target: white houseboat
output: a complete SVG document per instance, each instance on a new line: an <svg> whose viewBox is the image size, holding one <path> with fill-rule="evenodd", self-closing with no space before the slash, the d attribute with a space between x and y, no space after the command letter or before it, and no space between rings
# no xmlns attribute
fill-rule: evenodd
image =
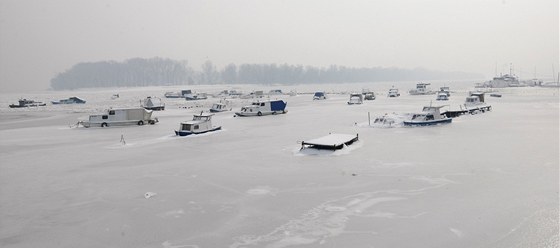
<svg viewBox="0 0 560 248"><path fill-rule="evenodd" d="M238 116L258 116L278 114L282 114L288 112L285 110L287 103L282 100L269 100L267 101L258 101L254 102L250 105L242 107L240 112L234 113Z"/></svg>
<svg viewBox="0 0 560 248"><path fill-rule="evenodd" d="M201 112L202 114L194 115L192 121L180 122L179 130L175 130L175 134L179 136L185 136L193 134L200 134L220 130L222 126L213 126L212 124L211 117L215 114L205 114Z"/></svg>
<svg viewBox="0 0 560 248"><path fill-rule="evenodd" d="M102 127L124 125L135 125L154 124L158 122L158 118L152 118L152 111L141 108L124 108L122 109L108 109L105 113L101 114L90 115L88 120L80 123L85 127L99 126Z"/></svg>

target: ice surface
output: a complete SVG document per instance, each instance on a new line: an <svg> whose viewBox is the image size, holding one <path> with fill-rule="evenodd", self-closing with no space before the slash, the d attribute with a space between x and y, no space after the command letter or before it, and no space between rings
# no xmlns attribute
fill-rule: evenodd
<svg viewBox="0 0 560 248"><path fill-rule="evenodd" d="M559 89L529 88L501 89L502 98L485 98L494 110L488 113L462 116L448 125L429 127L369 128L368 111L372 119L387 114L398 119L419 111L436 96L412 96L404 94L397 98L384 97L393 84L404 93L415 87L415 82L391 83L364 84L280 86L238 85L158 87L7 93L0 94L0 247L278 247L558 247L559 123ZM233 112L250 103L251 99L231 99L233 111L218 113L213 118L213 124L224 126L221 131L196 136L176 137L173 132L182 120L190 120L193 114L208 110L219 97L197 102L163 98L164 92L191 89L198 92L217 93L225 89L245 91L278 89L288 92L297 89L298 96L273 96L288 102L286 115L243 118L234 117ZM137 107L146 96L162 97L167 110L153 113L161 122L153 125L99 128L72 128L73 124L109 107ZM303 139L323 136L329 133L359 134L359 141L342 150L311 154L299 151ZM80 105L61 105L24 109L11 109L7 106L22 97L47 102L76 95L88 102ZM474 82L440 82L453 90L448 104L455 108L463 103ZM368 88L378 95L376 100L353 106L347 106L349 92ZM325 91L330 98L320 101L312 101L314 91ZM146 192L156 192L156 196L145 199ZM110 99L117 92L121 98Z"/></svg>

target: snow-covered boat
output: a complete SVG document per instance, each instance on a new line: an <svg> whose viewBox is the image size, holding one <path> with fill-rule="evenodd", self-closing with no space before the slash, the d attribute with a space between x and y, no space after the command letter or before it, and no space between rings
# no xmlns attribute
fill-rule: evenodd
<svg viewBox="0 0 560 248"><path fill-rule="evenodd" d="M445 93L442 92L438 93L438 94L436 98L437 101L445 101L449 100L448 95Z"/></svg>
<svg viewBox="0 0 560 248"><path fill-rule="evenodd" d="M335 150L341 149L345 146L350 145L358 140L358 134L354 135L344 134L330 134L319 138L301 142L301 150L308 148L320 149Z"/></svg>
<svg viewBox="0 0 560 248"><path fill-rule="evenodd" d="M416 85L416 89L410 90L409 93L411 95L428 95L436 93L427 87L431 83L417 83Z"/></svg>
<svg viewBox="0 0 560 248"><path fill-rule="evenodd" d="M142 101L141 106L146 109L149 110L153 110L157 111L166 109L165 108L165 105L160 98L147 96L147 98Z"/></svg>
<svg viewBox="0 0 560 248"><path fill-rule="evenodd" d="M165 94L164 92L164 97L169 98L182 98L182 94L179 92L166 92Z"/></svg>
<svg viewBox="0 0 560 248"><path fill-rule="evenodd" d="M9 107L12 108L16 108L31 107L46 106L46 103L34 101L34 100L23 99L19 99L18 102L18 104L10 104Z"/></svg>
<svg viewBox="0 0 560 248"><path fill-rule="evenodd" d="M399 97L400 95L399 91L398 89L393 87L394 88L389 89L388 94L387 96L390 97Z"/></svg>
<svg viewBox="0 0 560 248"><path fill-rule="evenodd" d="M436 93L441 94L442 94L442 93L447 95L449 98L450 94L450 88L447 86L443 86L439 88L441 89Z"/></svg>
<svg viewBox="0 0 560 248"><path fill-rule="evenodd" d="M283 90L277 89L272 89L274 90L270 90L268 93L268 95L282 95L285 94L281 91Z"/></svg>
<svg viewBox="0 0 560 248"><path fill-rule="evenodd" d="M441 124L449 123L453 122L451 118L444 117L440 112L440 109L444 106L425 106L421 113L413 114L411 120L404 121L403 124L406 126L425 126Z"/></svg>
<svg viewBox="0 0 560 248"><path fill-rule="evenodd" d="M315 92L313 98L313 100L323 100L327 98L326 94L323 92Z"/></svg>
<svg viewBox="0 0 560 248"><path fill-rule="evenodd" d="M375 118L372 125L369 126L387 127L391 127L396 125L397 123L397 121L393 118L386 114L382 116L380 116Z"/></svg>
<svg viewBox="0 0 560 248"><path fill-rule="evenodd" d="M212 124L211 117L215 114L206 114L202 113L197 115L194 115L192 120L190 121L181 122L180 125L179 130L175 130L175 134L179 136L185 136L193 134L200 134L220 130L222 126L213 126Z"/></svg>
<svg viewBox="0 0 560 248"><path fill-rule="evenodd" d="M71 97L67 99L62 99L58 101L51 101L51 103L56 105L57 104L85 104L86 102L86 101L77 97Z"/></svg>
<svg viewBox="0 0 560 248"><path fill-rule="evenodd" d="M209 111L214 113L227 111L231 110L227 105L227 101L221 101L218 103L214 103L210 109L209 110Z"/></svg>
<svg viewBox="0 0 560 248"><path fill-rule="evenodd" d="M242 107L240 112L234 113L238 116L260 116L267 115L282 114L288 112L285 110L287 103L282 100L269 100L267 101L258 101L254 102L250 105Z"/></svg>
<svg viewBox="0 0 560 248"><path fill-rule="evenodd" d="M356 93L351 93L350 96L349 101L347 102L349 105L362 104L363 102L363 98L362 94Z"/></svg>
<svg viewBox="0 0 560 248"><path fill-rule="evenodd" d="M204 100L208 98L206 94L207 93L193 93L191 94L186 94L185 97L186 100L189 101Z"/></svg>
<svg viewBox="0 0 560 248"><path fill-rule="evenodd" d="M485 103L485 92L470 92L468 97L466 99L464 104L459 106L461 108L458 110L449 110L442 113L444 116L452 118L457 117L466 114L475 114L487 112L492 110L491 105Z"/></svg>
<svg viewBox="0 0 560 248"><path fill-rule="evenodd" d="M369 92L365 92L364 95L364 100L374 100L376 99L375 94L374 92L370 91Z"/></svg>
<svg viewBox="0 0 560 248"><path fill-rule="evenodd" d="M158 122L158 118L152 118L152 111L141 108L125 108L121 109L108 109L105 113L101 114L90 115L88 121L79 122L85 127L98 126L102 127L124 125L135 125L154 124Z"/></svg>
<svg viewBox="0 0 560 248"><path fill-rule="evenodd" d="M498 98L502 97L502 94L498 93L491 93L490 96L493 97L498 97Z"/></svg>

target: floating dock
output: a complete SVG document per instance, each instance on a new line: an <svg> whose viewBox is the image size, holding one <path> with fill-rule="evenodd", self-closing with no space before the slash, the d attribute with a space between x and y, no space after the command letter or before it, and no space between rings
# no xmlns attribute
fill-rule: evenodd
<svg viewBox="0 0 560 248"><path fill-rule="evenodd" d="M480 112L483 113L489 111L491 111L491 106L487 105L485 105L483 106L473 107L465 109L450 111L446 111L442 113L441 114L448 118L455 118L465 114L475 114Z"/></svg>
<svg viewBox="0 0 560 248"><path fill-rule="evenodd" d="M353 143L358 140L358 134L354 135L344 134L329 134L329 135L315 139L307 141L302 141L302 145L301 149L310 148L318 149L335 150L342 149L345 145L349 145Z"/></svg>

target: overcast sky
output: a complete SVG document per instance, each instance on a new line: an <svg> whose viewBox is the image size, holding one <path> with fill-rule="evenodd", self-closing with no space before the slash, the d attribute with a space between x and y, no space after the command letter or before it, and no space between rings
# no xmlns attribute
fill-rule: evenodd
<svg viewBox="0 0 560 248"><path fill-rule="evenodd" d="M525 78L532 78L536 67L538 77L553 77L553 68L558 73L558 0L307 0L112 0L0 0L0 80L2 91L22 91L32 89L48 89L52 77L77 63L110 60L122 61L134 57L163 57L186 61L197 70L207 58L220 67L229 63L282 63L321 66L338 65L357 67L390 67L413 68L420 67L436 70L476 72L492 77L498 67L498 72L509 72L509 65L513 64L516 73Z"/></svg>

